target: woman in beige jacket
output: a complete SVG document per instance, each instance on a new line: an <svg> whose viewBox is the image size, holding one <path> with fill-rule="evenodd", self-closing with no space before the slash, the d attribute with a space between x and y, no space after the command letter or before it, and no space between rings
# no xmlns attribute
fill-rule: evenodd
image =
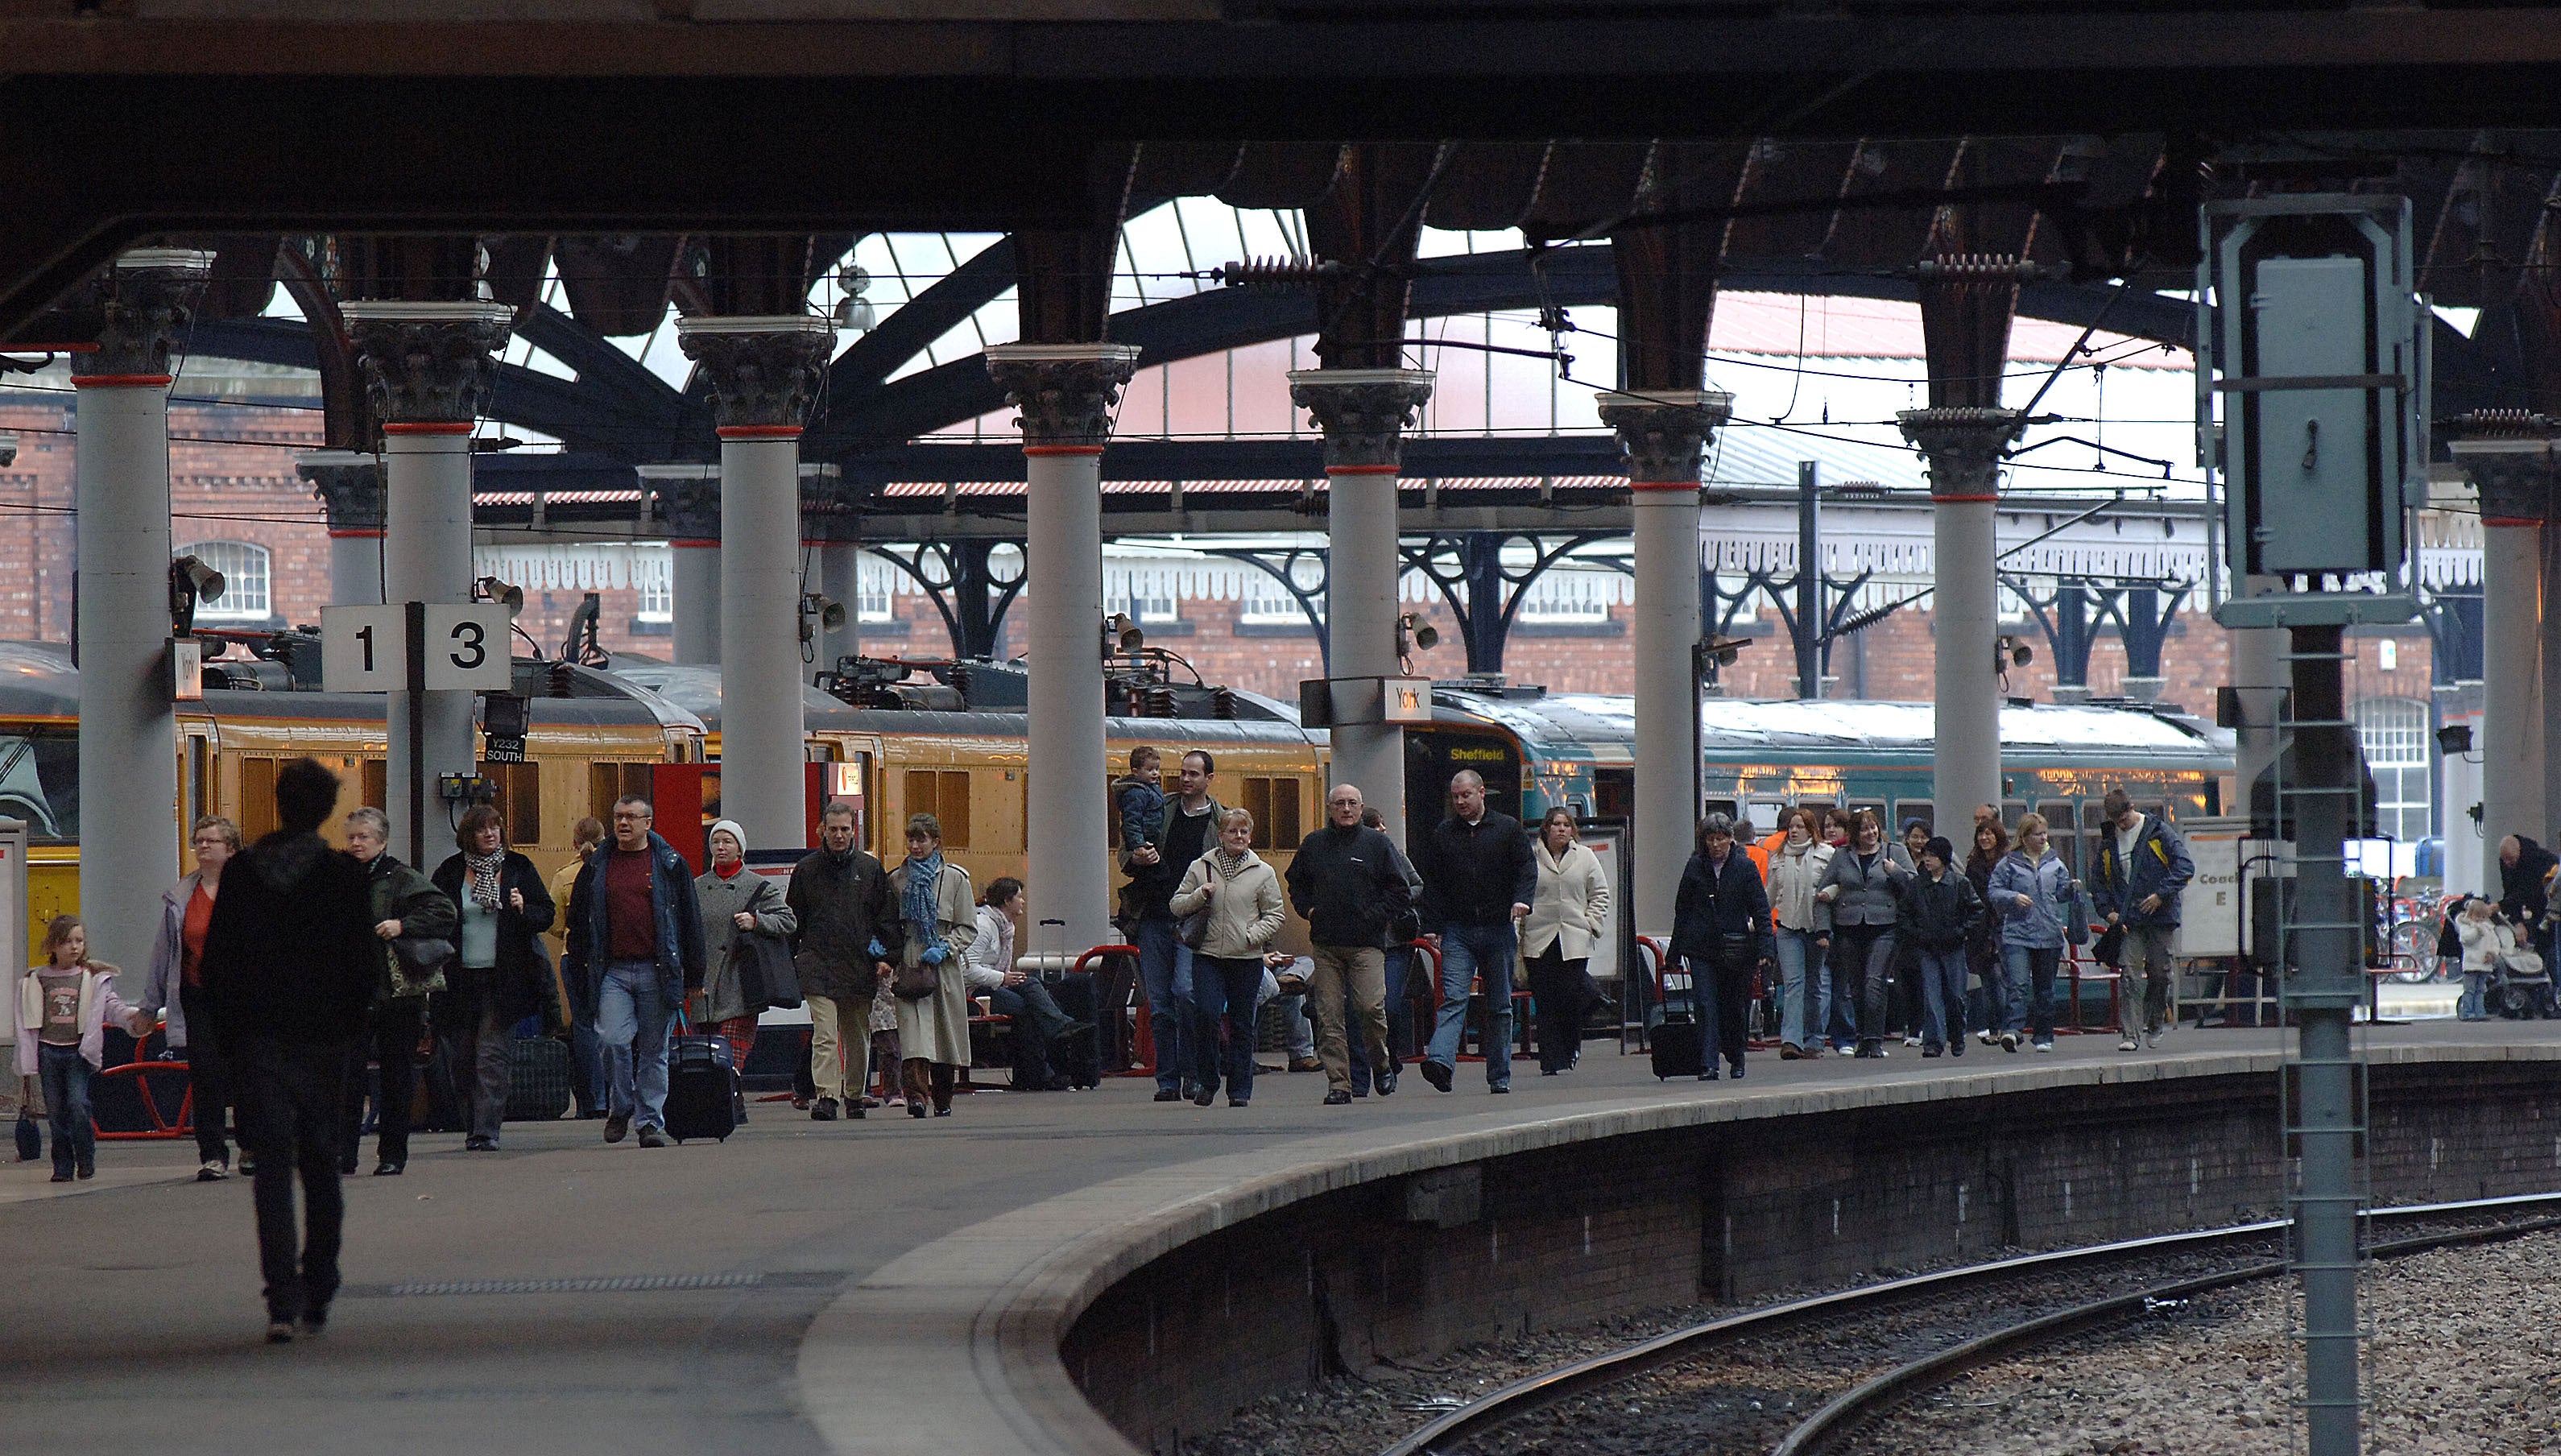
<svg viewBox="0 0 2561 1456"><path fill-rule="evenodd" d="M1560 805L1545 814L1533 852L1538 882L1529 916L1523 922L1521 948L1537 1013L1537 1049L1543 1076L1572 1069L1579 1057L1584 1019L1599 996L1588 974L1589 959L1611 909L1612 899L1599 858L1579 843L1573 813Z"/></svg>
<svg viewBox="0 0 2561 1456"><path fill-rule="evenodd" d="M1269 944L1284 922L1285 906L1278 875L1250 849L1254 820L1246 810L1230 809L1221 816L1218 844L1191 864L1169 905L1175 915L1184 918L1207 910L1192 962L1195 1035L1191 1039L1197 1106L1212 1106L1220 1083L1220 1028L1228 1023L1226 1073L1231 1108L1249 1105L1255 1069L1255 1009Z"/></svg>
<svg viewBox="0 0 2561 1456"><path fill-rule="evenodd" d="M900 963L907 969L930 965L937 973L937 990L918 999L897 998L899 1042L903 1056L903 1081L910 1117L925 1118L930 1097L934 1116L948 1116L957 1072L970 1063L969 1001L965 987L963 954L976 937L975 899L966 870L942 860L940 824L935 814L913 814L906 831L908 857L890 876L891 891L900 908L904 940Z"/></svg>

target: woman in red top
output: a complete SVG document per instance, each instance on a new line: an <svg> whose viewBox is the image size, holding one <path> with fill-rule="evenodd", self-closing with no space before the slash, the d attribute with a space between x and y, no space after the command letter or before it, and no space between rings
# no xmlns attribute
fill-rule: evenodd
<svg viewBox="0 0 2561 1456"><path fill-rule="evenodd" d="M170 1058L188 1063L194 1123L201 1161L198 1182L227 1178L230 1162L225 1127L230 1098L221 1050L209 1017L203 1013L199 963L225 864L242 848L242 833L231 819L209 814L196 821L189 842L199 867L164 892L162 922L138 1008L146 1038L150 1022L166 1015L166 1042ZM245 1151L242 1172L249 1172Z"/></svg>

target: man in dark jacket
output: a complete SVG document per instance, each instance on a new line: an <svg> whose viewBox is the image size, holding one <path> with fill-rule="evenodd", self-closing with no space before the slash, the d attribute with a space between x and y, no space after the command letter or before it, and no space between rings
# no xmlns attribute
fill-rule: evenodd
<svg viewBox="0 0 2561 1456"><path fill-rule="evenodd" d="M1720 1053L1737 1079L1744 1075L1752 982L1757 965L1776 956L1768 889L1751 857L1737 847L1733 819L1720 811L1702 819L1695 852L1686 865L1676 895L1674 929L1669 955L1691 975L1692 1003L1700 1022L1701 1046L1700 1080L1716 1080Z"/></svg>
<svg viewBox="0 0 2561 1456"><path fill-rule="evenodd" d="M1923 1056L1936 1058L1951 1049L1958 1057L1965 1053L1965 986L1968 944L1984 917L1985 908L1968 876L1955 864L1954 844L1944 836L1929 837L1919 856L1919 872L1902 886L1901 932L1913 945L1917 972L1916 991L1922 1021Z"/></svg>
<svg viewBox="0 0 2561 1456"><path fill-rule="evenodd" d="M1192 947L1181 944L1170 900L1192 864L1217 844L1221 807L1210 792L1215 763L1208 751L1192 750L1181 756L1177 796L1162 803L1154 836L1123 857L1131 878L1125 897L1149 1011L1148 1025L1154 1055L1157 1102L1182 1100L1185 1069L1193 1065L1184 1041L1193 1020L1191 978Z"/></svg>
<svg viewBox="0 0 2561 1456"><path fill-rule="evenodd" d="M279 828L231 861L210 922L201 963L202 990L230 1066L245 1146L255 1158L254 1195L271 1344L322 1331L338 1282L343 1203L339 1180L343 1083L350 1051L363 1033L380 969L365 869L350 857L330 849L316 832L334 807L339 779L315 760L300 757L279 767L275 781ZM303 1188L306 1232L297 1252L293 1214L293 1182L298 1173Z"/></svg>
<svg viewBox="0 0 2561 1456"><path fill-rule="evenodd" d="M1385 1007L1385 949L1390 921L1410 903L1402 857L1384 833L1361 825L1363 798L1356 785L1336 784L1327 795L1328 825L1305 837L1285 876L1292 904L1309 923L1313 967L1308 989L1318 1021L1318 1054L1329 1082L1325 1105L1344 1105L1352 1101L1345 1019L1346 997L1372 1067L1385 1069L1375 1082L1380 1096L1394 1093L1398 1066L1387 1051Z"/></svg>
<svg viewBox="0 0 2561 1456"><path fill-rule="evenodd" d="M613 805L611 840L590 855L573 888L564 958L578 984L596 987L596 1003L579 1010L594 1019L604 1053L610 1094L603 1140L618 1144L637 1120L641 1148L663 1147L670 1026L687 990L700 987L704 976L704 936L693 874L683 859L651 827L654 812L646 799L626 794Z"/></svg>
<svg viewBox="0 0 2561 1456"><path fill-rule="evenodd" d="M349 853L366 868L369 905L381 968L368 1038L361 1038L349 1054L340 1172L355 1173L366 1087L365 1068L369 1050L380 1070L377 1096L377 1176L398 1176L405 1170L419 1051L425 1033L427 997L444 984L441 965L427 962L413 970L400 955L401 943L444 942L448 951L457 923L456 903L423 875L387 852L389 825L384 811L368 806L353 810L344 821Z"/></svg>
<svg viewBox="0 0 2561 1456"><path fill-rule="evenodd" d="M1535 898L1537 871L1529 837L1518 819L1487 808L1483 778L1473 770L1460 770L1450 783L1451 814L1426 835L1413 857L1424 886L1420 909L1425 939L1441 952L1441 996L1435 1032L1421 1072L1439 1090L1451 1090L1471 998L1480 989L1485 1002L1484 1060L1490 1093L1508 1093L1513 970L1518 948L1518 926Z"/></svg>
<svg viewBox="0 0 2561 1456"><path fill-rule="evenodd" d="M784 899L798 921L793 938L794 963L811 1020L812 1121L836 1120L840 1107L852 1118L863 1118L864 1059L869 1050L869 1018L880 977L892 974L891 960L898 948L902 925L885 869L876 858L856 847L856 807L845 800L830 800L820 813L820 848L809 852L792 870ZM848 1089L847 1060L855 1062L852 1088Z"/></svg>
<svg viewBox="0 0 2561 1456"><path fill-rule="evenodd" d="M2500 891L2497 908L2510 922L2539 942L2548 905L2546 879L2561 860L2531 837L2512 835L2504 837L2497 846Z"/></svg>
<svg viewBox="0 0 2561 1456"><path fill-rule="evenodd" d="M2161 819L2136 812L2124 789L2111 789L2102 801L2105 819L2091 883L2095 907L2110 926L2123 926L2124 1011L2120 1051L2137 1051L2136 1029L2139 1024L2144 1045L2155 1047L2172 992L2171 944L2180 921L2179 893L2194 876L2194 865L2180 837Z"/></svg>

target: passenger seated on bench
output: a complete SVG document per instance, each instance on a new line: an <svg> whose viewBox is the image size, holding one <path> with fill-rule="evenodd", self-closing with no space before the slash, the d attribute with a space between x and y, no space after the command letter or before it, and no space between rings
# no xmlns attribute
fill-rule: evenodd
<svg viewBox="0 0 2561 1456"><path fill-rule="evenodd" d="M1016 1090L1067 1090L1070 1079L1054 1069L1049 1050L1059 1039L1092 1033L1091 1025L1073 1021L1060 1009L1044 981L1015 969L1017 932L1028 906L1024 883L1009 876L993 880L976 911L977 935L964 953L964 973L970 995L988 997L992 1013L1010 1018L1013 1047L1012 1087Z"/></svg>

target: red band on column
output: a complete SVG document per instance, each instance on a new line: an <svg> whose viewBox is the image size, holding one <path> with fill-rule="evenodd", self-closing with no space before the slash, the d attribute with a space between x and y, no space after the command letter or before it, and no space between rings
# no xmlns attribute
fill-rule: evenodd
<svg viewBox="0 0 2561 1456"><path fill-rule="evenodd" d="M1998 498L1995 494L1934 495L1930 498L1934 504L1980 503L1996 503Z"/></svg>
<svg viewBox="0 0 2561 1456"><path fill-rule="evenodd" d="M671 539L670 546L677 549L718 549L722 543L717 539Z"/></svg>
<svg viewBox="0 0 2561 1456"><path fill-rule="evenodd" d="M2512 518L2483 516L2482 525L2486 528L2530 528L2539 527L2545 523L2535 518Z"/></svg>
<svg viewBox="0 0 2561 1456"><path fill-rule="evenodd" d="M1395 464L1375 465L1328 465L1324 467L1327 476L1374 476L1378 475L1395 476L1401 474L1401 465Z"/></svg>
<svg viewBox="0 0 2561 1456"><path fill-rule="evenodd" d="M76 388L163 388L172 384L172 376L136 374L132 375L73 375L71 382Z"/></svg>
<svg viewBox="0 0 2561 1456"><path fill-rule="evenodd" d="M385 435L469 435L475 427L471 421L436 422L386 422L382 427Z"/></svg>
<svg viewBox="0 0 2561 1456"><path fill-rule="evenodd" d="M1098 456L1104 452L1105 447L1101 445L1069 444L1025 444L1022 452L1028 457L1073 456Z"/></svg>
<svg viewBox="0 0 2561 1456"><path fill-rule="evenodd" d="M803 426L786 424L772 425L735 425L718 427L715 434L723 440L772 439L795 439L803 433Z"/></svg>
<svg viewBox="0 0 2561 1456"><path fill-rule="evenodd" d="M326 533L331 540L381 540L387 535L383 529L331 529Z"/></svg>
<svg viewBox="0 0 2561 1456"><path fill-rule="evenodd" d="M1681 491L1696 491L1701 489L1701 483L1696 481L1654 482L1638 481L1630 479L1628 487L1632 493L1651 493Z"/></svg>

